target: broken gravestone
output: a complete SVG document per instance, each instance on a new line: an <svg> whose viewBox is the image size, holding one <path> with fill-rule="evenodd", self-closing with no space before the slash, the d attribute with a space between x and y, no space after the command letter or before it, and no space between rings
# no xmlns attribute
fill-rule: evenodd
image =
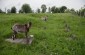
<svg viewBox="0 0 85 55"><path fill-rule="evenodd" d="M10 43L15 43L26 44L30 44L28 45L32 44L34 37L35 36L31 35L27 38L17 38L14 40L11 38L6 39L5 41L12 42Z"/></svg>

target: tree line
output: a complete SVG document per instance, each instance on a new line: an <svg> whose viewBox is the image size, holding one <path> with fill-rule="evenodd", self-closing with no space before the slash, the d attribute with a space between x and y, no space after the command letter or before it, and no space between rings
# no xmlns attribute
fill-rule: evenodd
<svg viewBox="0 0 85 55"><path fill-rule="evenodd" d="M54 6L53 7L49 7L48 10L49 13L64 13L64 11L68 8L65 6L61 6L63 7L58 8ZM30 13L34 12L31 8L29 4L23 4L21 8L18 12L21 13ZM46 13L47 8L45 4L42 4L41 6L41 10L39 7L36 11L36 13ZM17 11L15 10L17 10L15 6L11 7L13 8L7 10L7 13L16 13ZM0 13L5 13L1 10L0 8Z"/></svg>
<svg viewBox="0 0 85 55"><path fill-rule="evenodd" d="M69 9L65 6L58 7L54 6L48 8L48 13L72 13L76 14L80 16L85 16L85 4L84 7L79 10L75 11L75 9L71 8L73 9ZM18 12L21 13L33 13L34 12L30 6L29 4L23 4ZM45 4L42 4L41 6L41 10L39 7L36 11L36 13L46 13L47 8ZM7 10L7 13L16 13L17 11L15 10L17 10L15 6L11 7L13 8ZM4 12L3 12L0 8L0 13L6 13Z"/></svg>
<svg viewBox="0 0 85 55"><path fill-rule="evenodd" d="M76 11L73 9L70 10L72 11L67 10L71 13L82 17L85 17L85 5L82 7L80 7L82 8Z"/></svg>

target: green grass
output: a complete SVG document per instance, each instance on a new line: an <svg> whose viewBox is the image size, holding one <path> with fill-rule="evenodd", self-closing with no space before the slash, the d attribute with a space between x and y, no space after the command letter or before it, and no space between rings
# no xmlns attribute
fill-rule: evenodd
<svg viewBox="0 0 85 55"><path fill-rule="evenodd" d="M57 14L0 14L0 55L85 55L85 18L81 17L68 13L59 13ZM12 36L12 32L11 28L14 23L28 23L30 20L32 23L32 27L29 32L29 34L30 34L34 35L34 39L32 45L15 44L11 43L5 41L5 39L10 37ZM47 22L42 21L41 18L43 16L48 16L48 18ZM65 31L65 24L68 24L69 28L70 26L70 31L68 32ZM17 38L25 38L23 34L18 34ZM75 35L75 37L70 37L71 34ZM43 28L46 27L46 29Z"/></svg>

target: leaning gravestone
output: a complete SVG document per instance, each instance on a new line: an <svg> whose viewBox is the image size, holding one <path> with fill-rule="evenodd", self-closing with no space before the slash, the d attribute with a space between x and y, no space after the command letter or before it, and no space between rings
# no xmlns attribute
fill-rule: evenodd
<svg viewBox="0 0 85 55"><path fill-rule="evenodd" d="M26 44L30 44L28 45L32 44L34 37L35 36L31 35L27 38L18 38L14 40L11 38L6 39L5 41L12 42L10 43L15 43Z"/></svg>

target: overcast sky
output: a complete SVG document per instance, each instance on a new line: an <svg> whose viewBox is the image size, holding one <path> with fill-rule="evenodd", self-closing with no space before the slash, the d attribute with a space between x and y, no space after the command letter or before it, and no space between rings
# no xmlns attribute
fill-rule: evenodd
<svg viewBox="0 0 85 55"><path fill-rule="evenodd" d="M70 9L73 8L77 10L84 6L85 4L85 0L0 0L0 10L1 8L4 12L6 7L6 9L11 9L12 6L15 6L17 9L18 10L21 8L22 4L26 3L29 4L30 4L31 8L34 10L38 9L36 8L41 8L42 3L43 4L46 4L47 7L51 7L54 6L58 7L62 6L66 6Z"/></svg>

